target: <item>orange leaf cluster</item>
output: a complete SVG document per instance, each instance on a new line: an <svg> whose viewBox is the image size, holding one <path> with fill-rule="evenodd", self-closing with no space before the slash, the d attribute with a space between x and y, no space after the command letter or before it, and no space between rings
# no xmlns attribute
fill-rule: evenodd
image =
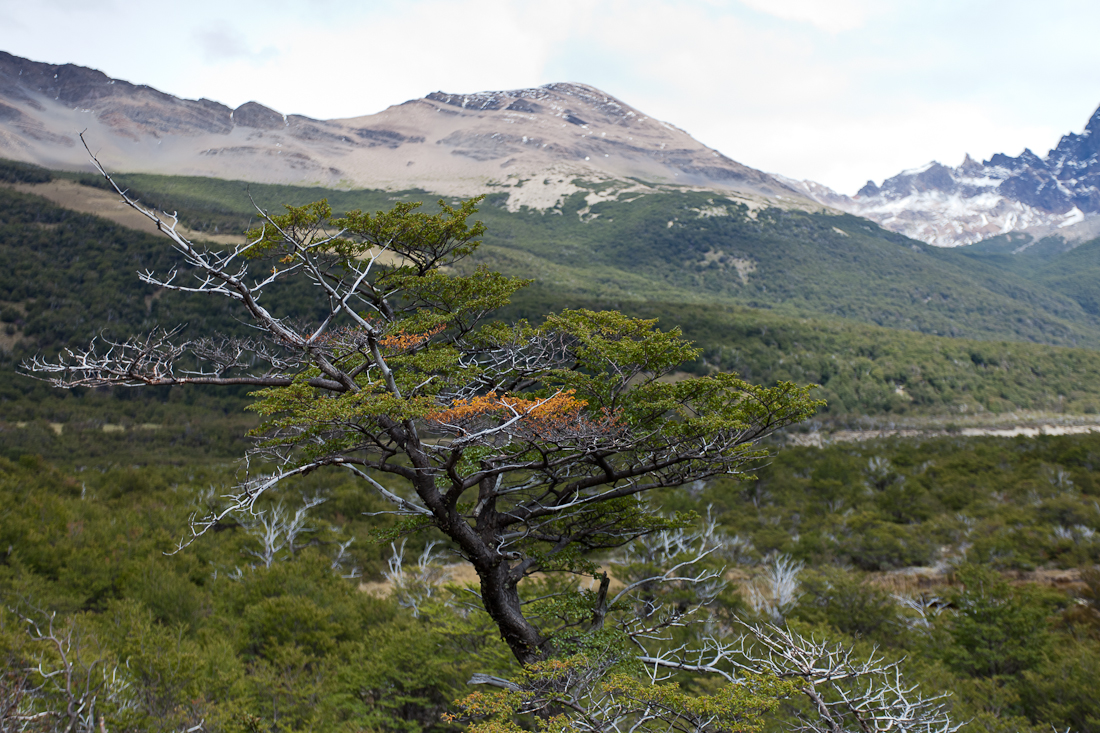
<svg viewBox="0 0 1100 733"><path fill-rule="evenodd" d="M403 330L394 335L388 336L379 340L379 344L383 347L397 351L403 351L417 347L441 332L446 328L446 324L440 324L434 328L422 333L407 333Z"/></svg>
<svg viewBox="0 0 1100 733"><path fill-rule="evenodd" d="M460 399L455 401L450 408L431 412L424 417L429 421L440 424L455 424L480 416L489 416L507 419L519 415L536 423L542 428L561 428L571 424L575 424L587 403L574 397L574 390L566 390L544 400L530 399L511 396L499 396L494 392L468 399Z"/></svg>

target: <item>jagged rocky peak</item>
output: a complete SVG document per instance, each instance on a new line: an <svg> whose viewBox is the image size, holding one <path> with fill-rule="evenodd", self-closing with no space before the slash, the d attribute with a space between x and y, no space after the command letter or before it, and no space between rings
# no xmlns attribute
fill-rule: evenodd
<svg viewBox="0 0 1100 733"><path fill-rule="evenodd" d="M183 100L149 87L111 78L100 71L71 64L55 65L31 61L0 51L0 99L30 107L21 114L45 111L44 102L50 100L61 105L93 113L131 139L147 135L158 138L171 134L224 133L232 129L229 107L209 99Z"/></svg>
<svg viewBox="0 0 1100 733"><path fill-rule="evenodd" d="M36 62L14 56L5 52L0 52L0 91L6 96L18 99L28 99L27 91L36 92L67 104L77 104L87 100L100 98L114 94L124 89L128 92L138 87L127 82L120 82L112 79L100 71L71 64L55 65ZM111 89L119 85L119 89Z"/></svg>
<svg viewBox="0 0 1100 733"><path fill-rule="evenodd" d="M1096 110L1081 134L1069 133L1044 157L1026 148L1016 158L999 152L981 163L968 154L956 169L935 161L884 180L881 186L869 180L854 197L843 196L815 184L802 186L803 190L818 201L874 220L884 227L933 244L951 246L976 242L988 237L1020 230L1067 232L1088 217L1100 216L1100 108Z"/></svg>
<svg viewBox="0 0 1100 733"><path fill-rule="evenodd" d="M896 176L886 180L874 195L880 195L895 199L931 191L953 192L957 187L953 169L934 161L918 169L904 171Z"/></svg>
<svg viewBox="0 0 1100 733"><path fill-rule="evenodd" d="M452 94L439 91L427 95L426 99L471 110L492 111L499 110L537 114L544 112L549 104L577 102L588 111L600 113L606 122L627 120L631 118L645 118L622 102L592 87L576 83L553 83L539 87L514 90L483 92L468 94ZM574 115L572 110L564 109L562 117L565 121L580 126L588 124L586 120Z"/></svg>
<svg viewBox="0 0 1100 733"><path fill-rule="evenodd" d="M881 190L874 182L873 180L868 180L864 186L857 192L856 197L868 197L878 195Z"/></svg>
<svg viewBox="0 0 1100 733"><path fill-rule="evenodd" d="M1100 151L1100 107L1092 116L1081 134L1070 133L1062 137L1058 144L1050 153L1048 157L1049 163L1056 169L1068 167L1078 170L1088 168L1091 163L1095 163L1097 156Z"/></svg>
<svg viewBox="0 0 1100 733"><path fill-rule="evenodd" d="M983 164L980 162L975 160L968 154L966 154L962 163L960 164L959 169L969 174L974 173L980 170Z"/></svg>

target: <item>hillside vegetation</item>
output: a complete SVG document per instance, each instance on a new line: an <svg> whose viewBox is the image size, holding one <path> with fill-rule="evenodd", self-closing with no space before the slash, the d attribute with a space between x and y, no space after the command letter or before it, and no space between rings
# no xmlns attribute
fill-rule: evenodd
<svg viewBox="0 0 1100 733"><path fill-rule="evenodd" d="M1021 410L1090 415L1100 410L1100 353L1087 349L1046 346L1023 341L946 338L868 324L854 318L793 315L787 307L755 308L704 301L695 289L647 287L639 274L633 274L646 298L614 294L625 286L612 269L585 271L586 283L573 290L550 283L534 254L520 257L516 251L496 244L494 265L506 264L521 275L544 274L498 317L536 319L564 307L617 308L637 316L659 319L663 328L679 327L703 350L698 362L684 366L688 371L733 370L750 380L770 384L782 380L823 385L820 394L829 404L822 417L844 419L866 415L905 416L1001 413ZM83 344L101 334L118 337L186 323L190 334L220 331L243 334L248 328L235 318L227 300L191 298L175 293L159 293L136 278L138 270L168 270L173 252L162 239L59 208L38 197L0 188L0 254L8 265L0 275L0 313L7 345L2 364L9 375L18 361L38 351L53 353L65 346ZM59 392L28 378L14 375L0 386L7 421L42 421L69 425L72 430L100 430L103 424L168 426L168 400L185 400L221 414L238 414L248 399L243 392L214 404L201 391L125 390L84 395ZM270 306L288 315L307 316L320 306L308 287L271 292ZM164 192L191 207L199 206L186 189L194 179L162 179L185 190ZM583 230L592 224L569 224L566 216L528 214L516 214ZM504 228L508 213L487 205L485 218ZM230 198L233 182L201 181ZM41 169L8 167L8 175L43 176ZM382 208L390 203L377 191L368 203ZM590 285L598 277L611 281L602 293ZM504 241L515 234L508 229L488 241ZM225 213L220 229L240 221ZM270 187L252 194L274 195L283 189Z"/></svg>
<svg viewBox="0 0 1100 733"><path fill-rule="evenodd" d="M714 369L736 372L751 381L771 384L782 380L822 385L817 394L828 402L821 415L836 418L870 415L914 416L954 414L958 416L1028 410L1089 415L1100 412L1100 355L1096 351L1009 341L985 341L939 337L873 326L847 319L797 318L767 310L730 306L612 300L610 306L638 317L657 318L665 328L678 327L703 350L698 361L684 368L696 372ZM523 317L535 320L556 307L609 307L606 301L562 297L538 284L516 295L513 305L500 313L503 319Z"/></svg>
<svg viewBox="0 0 1100 733"><path fill-rule="evenodd" d="M515 665L466 590L444 588L439 580L459 571L444 545L422 574L412 562L403 581L378 582L392 552L387 519L362 515L382 508L343 474L317 474L290 483L280 495L284 509L296 510L304 496L327 499L308 513L308 531L264 560L263 532L246 516L235 517L182 553L168 556L194 508L236 480L233 470L202 459L177 466L101 466L77 447L62 470L27 454L15 461L0 458L0 561L0 660L11 671L40 658L48 671L58 664L45 644L34 641L16 612L44 625L52 612L56 628L74 631L81 665L101 664L109 679L97 707L109 730L172 731L206 721L207 730L453 731L461 726L441 719L473 673L513 675ZM996 573L1044 566L1071 567L1100 560L1094 472L1100 464L1100 436L1034 440L952 439L786 451L755 480L663 492L661 508L707 511L725 535L723 558L733 583L711 606L718 619L775 619L752 599L778 561L795 569L795 593L779 612L794 628L868 652L873 643L887 659L905 659L906 676L926 694L951 691L952 716L981 730L1100 730L1096 695L1100 649L1100 574L1087 570L1074 587L1058 590L1033 583L1009 584ZM913 578L881 571L940 562L942 573ZM785 731L795 710L788 702L764 730ZM406 562L418 555L431 537L413 536L406 547ZM703 684L684 675L682 684L704 692Z"/></svg>
<svg viewBox="0 0 1100 733"><path fill-rule="evenodd" d="M1017 273L1031 281L1072 298L1080 304L1083 310L1093 315L1100 315L1100 289L1097 284L1100 280L1100 238L1073 245L1059 236L1050 236L1034 242L1026 233L999 237L960 249L958 255L987 263Z"/></svg>
<svg viewBox="0 0 1100 733"><path fill-rule="evenodd" d="M1087 311L1076 299L996 264L929 247L854 216L776 208L750 210L745 204L698 192L662 192L622 200L596 201L598 190L574 194L549 211L507 211L505 193L488 197L479 214L489 228L477 260L503 272L533 277L559 293L589 298L732 304L774 310L790 315L840 317L895 329L962 338L1029 341L1054 345L1100 347L1100 317ZM188 227L213 232L242 231L254 213L254 204L273 210L326 198L336 211L387 209L396 201L424 201L429 209L435 196L424 192L340 191L206 179L132 174L118 179L156 206L178 211ZM90 175L82 179L99 186Z"/></svg>

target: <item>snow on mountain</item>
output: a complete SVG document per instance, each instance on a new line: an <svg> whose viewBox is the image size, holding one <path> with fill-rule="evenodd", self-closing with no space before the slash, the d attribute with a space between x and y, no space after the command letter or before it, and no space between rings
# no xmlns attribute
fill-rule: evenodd
<svg viewBox="0 0 1100 733"><path fill-rule="evenodd" d="M76 135L81 129L104 164L115 171L207 176L273 183L314 184L344 188L423 189L441 194L462 196L502 192L509 194L508 205L547 209L579 190L603 198L671 186L703 188L773 202L778 195L812 208L817 205L769 175L740 164L695 140L681 129L660 121L590 86L565 82L526 89L465 94L435 92L364 117L322 121L299 115L286 115L252 101L234 109L208 99L185 100L75 65L50 65L0 53L0 156L60 169L88 169L88 157Z"/></svg>
<svg viewBox="0 0 1100 733"><path fill-rule="evenodd" d="M958 246L1014 231L1027 231L1037 238L1056 232L1072 239L1075 231L1093 231L1092 219L1100 215L1100 109L1096 110L1082 134L1067 134L1044 158L1027 149L1016 158L997 153L989 161L977 162L968 155L956 169L934 161L919 168L904 171L878 185L870 181L853 197L845 196L815 182L782 180L818 202L876 221L883 227L938 246Z"/></svg>

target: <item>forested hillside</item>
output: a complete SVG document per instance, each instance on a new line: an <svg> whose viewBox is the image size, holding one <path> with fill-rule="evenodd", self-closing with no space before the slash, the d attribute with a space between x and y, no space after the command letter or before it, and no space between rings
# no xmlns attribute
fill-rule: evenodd
<svg viewBox="0 0 1100 733"><path fill-rule="evenodd" d="M1060 236L1051 236L1035 241L1026 234L1003 236L960 249L957 254L1014 272L1036 283L1075 299L1087 313L1100 314L1100 290L1097 286L1100 276L1100 238L1082 242L1068 242Z"/></svg>
<svg viewBox="0 0 1100 733"><path fill-rule="evenodd" d="M1100 347L1100 317L1087 312L1074 298L988 262L979 262L903 237L857 217L779 208L760 209L705 193L670 192L606 201L594 190L575 194L550 211L507 211L505 195L488 197L478 215L489 226L477 261L501 271L531 277L562 295L615 300L654 300L679 303L726 303L773 310L789 315L839 317L891 328L962 338L1030 341L1055 345ZM425 192L339 191L218 180L125 174L118 179L150 204L178 212L189 227L209 231L241 231L255 215L254 204L278 212L283 204L300 205L326 197L336 211L388 209L396 201L422 201L431 210L435 197Z"/></svg>
<svg viewBox="0 0 1100 733"><path fill-rule="evenodd" d="M539 281L520 293L499 318L537 318L565 307L615 307L639 316L658 318L666 328L678 326L703 349L700 360L684 368L699 373L712 369L734 370L748 379L768 383L784 380L822 385L827 416L960 414L986 411L1000 413L1019 409L1090 414L1100 409L1100 354L1091 350L1053 347L1023 342L950 339L865 324L855 319L791 316L785 308L756 309L737 306L618 297L596 298ZM97 336L120 337L185 323L189 333L246 333L248 328L233 317L228 300L206 300L173 293L158 293L137 279L139 270L168 271L173 254L161 239L126 229L92 216L66 211L35 196L0 188L0 252L9 266L0 275L0 311L11 347L4 358L7 369L36 352L53 353L63 347L86 343ZM163 410L143 406L153 399L166 400L168 392L90 396L98 407L85 411L70 395L15 375L2 386L8 421L87 422L94 411L99 423L165 424ZM299 287L271 293L272 308L296 317L306 317L320 306L315 292Z"/></svg>
<svg viewBox="0 0 1100 733"><path fill-rule="evenodd" d="M811 295L833 285L864 298L877 320L890 322L888 309L879 311L876 289L852 283L851 278L875 280L863 268L857 249L844 251L850 260L841 283L809 285L798 297L778 298L775 278L770 291L760 270L737 275L747 260L724 264L713 256L705 268L687 268L668 252L675 247L690 254L704 246L706 232L652 227L669 242L645 235L644 222L658 213L652 205L635 222L623 208L616 209L625 229L642 233L611 238L635 244L620 253L603 251L599 218L587 222L571 215L508 213L487 202L479 215L490 223L486 239L491 265L538 277L502 317L538 317L566 306L613 307L681 327L703 349L702 358L688 370L731 369L750 379L771 383L783 379L822 385L827 415L997 413L1019 409L1090 414L1100 408L1100 358L1091 350L1046 348L996 339L1022 336L1009 318L988 303L972 309L954 304L937 318L956 311L962 324L944 330L977 330L983 342L939 338L863 323L857 312L850 318L827 317L820 309L851 310L857 298L845 298L843 308L823 305ZM231 317L227 303L159 293L136 279L138 270L167 271L173 256L163 241L84 215L68 212L35 197L0 188L3 211L2 246L8 268L0 276L0 296L9 346L8 367L38 350L50 353L64 345L84 344L100 333L115 337L186 323L194 334L211 330L240 333L244 327ZM201 230L238 231L248 223L249 194L262 206L276 207L273 197L283 195L295 204L326 193L337 207L386 207L394 197L377 192L339 192L250 185L248 193L232 182L133 176L155 205L180 209L185 222ZM9 405L8 420L45 419L56 424L80 420L67 397L18 377L4 388L8 400L35 393L35 411ZM765 232L754 251L770 256L773 267L818 269L818 264L782 259L783 248L806 245ZM853 238L832 232L834 222L862 232L870 224L849 218L776 212L780 220L829 223L834 240L847 246ZM960 272L968 258L927 248L921 254L882 238L880 255L952 260ZM285 313L306 314L318 306L314 293L290 290L272 295ZM9 181L39 182L53 175L34 167L9 164L2 170ZM1051 324L1023 318L1019 325L1029 336L1050 335ZM131 401L116 421L157 424L159 417L139 418ZM1064 273L1073 273L1088 293L1087 269L1057 260ZM695 218L700 224L733 223L734 216ZM972 318L997 320L996 330L976 329ZM747 299L765 309L717 304ZM553 248L562 254L554 263L536 253ZM1086 258L1091 248L1083 247L1065 257ZM815 281L829 278L826 261ZM984 276L993 281L990 264L982 262ZM1003 300L1004 307L1025 308L1017 301ZM910 271L897 260L894 274ZM624 259L639 266L626 273Z"/></svg>

